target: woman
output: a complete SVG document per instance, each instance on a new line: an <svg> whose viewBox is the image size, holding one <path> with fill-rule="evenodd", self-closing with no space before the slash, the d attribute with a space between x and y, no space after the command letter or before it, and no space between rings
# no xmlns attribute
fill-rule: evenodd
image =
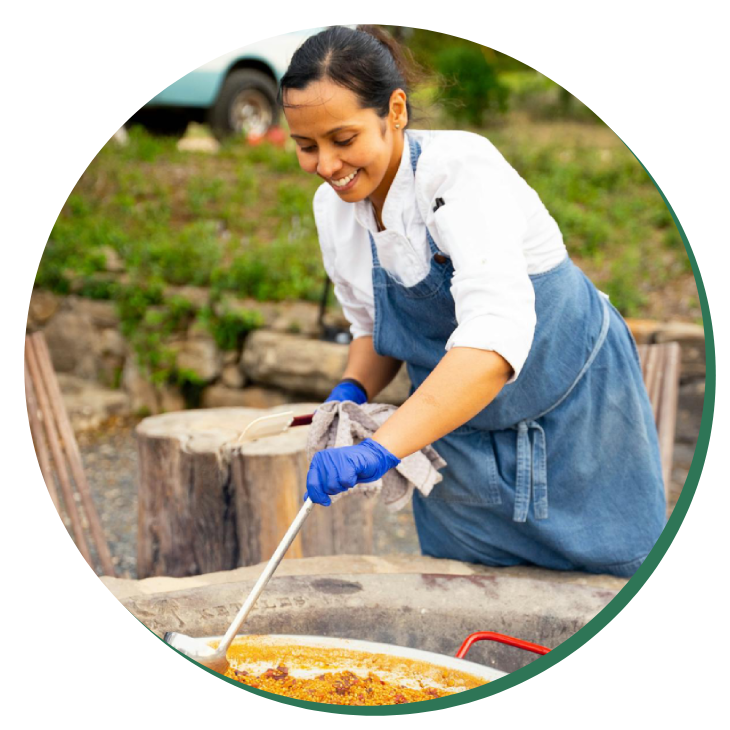
<svg viewBox="0 0 730 730"><path fill-rule="evenodd" d="M431 443L447 463L442 480L427 498L414 493L413 508L421 549L427 555L500 566L526 564L629 576L639 567L664 527L665 503L656 432L633 339L617 311L570 261L557 226L537 196L484 137L471 133L406 131L409 121L408 72L398 45L378 30L332 27L308 39L296 53L281 83L282 104L302 169L325 180L313 202L325 267L354 333L345 374L328 399L363 403L380 393L405 361L413 387L411 396L374 435L356 446L321 451L313 457L306 488L312 501L329 505L331 495L380 477L403 458Z"/></svg>

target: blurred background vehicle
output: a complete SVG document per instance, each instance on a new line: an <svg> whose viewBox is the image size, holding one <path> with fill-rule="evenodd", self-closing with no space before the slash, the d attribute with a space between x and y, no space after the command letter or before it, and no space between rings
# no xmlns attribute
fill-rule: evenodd
<svg viewBox="0 0 730 730"><path fill-rule="evenodd" d="M159 93L130 118L126 126L141 124L151 133L182 137L190 122L207 123L215 135L220 139L239 134L262 136L279 121L276 101L278 82L283 75L296 48L308 37L322 29L314 28L263 40L227 53L207 63L184 76Z"/></svg>

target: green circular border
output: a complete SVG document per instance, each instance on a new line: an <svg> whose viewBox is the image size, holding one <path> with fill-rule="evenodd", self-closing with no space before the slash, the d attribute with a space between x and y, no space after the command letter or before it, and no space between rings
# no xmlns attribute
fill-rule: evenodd
<svg viewBox="0 0 730 730"><path fill-rule="evenodd" d="M707 456L715 407L716 381L716 361L714 333L707 294L697 261L684 229L671 204L653 176L632 149L621 140L638 161L656 187L670 212L683 242L693 270L702 312L705 337L706 374L705 379L705 396L699 436L691 466L680 497L665 528L641 567L612 601L584 627L549 653L515 672L481 687L440 699L401 705L390 705L379 707L353 707L301 701L253 689L204 667L167 644L140 621L142 625L166 647L212 676L248 693L286 705L330 714L359 716L408 715L432 712L475 702L500 693L538 676L578 650L611 622L629 603L643 587L668 551L684 520L697 489Z"/></svg>
<svg viewBox="0 0 730 730"><path fill-rule="evenodd" d="M483 686L448 697L403 705L390 705L379 707L353 707L301 701L253 689L204 667L170 646L145 626L164 645L191 663L228 684L260 697L294 707L337 715L373 716L382 715L412 715L436 711L476 702L514 687L540 674L577 651L603 629L623 610L642 588L666 554L684 521L697 489L708 452L715 408L716 378L715 340L706 289L695 256L684 229L671 204L653 176L630 147L626 145L650 177L666 204L681 236L695 276L705 331L705 351L706 361L705 396L699 435L692 463L680 497L665 528L641 567L608 605L581 629L549 653L517 671Z"/></svg>

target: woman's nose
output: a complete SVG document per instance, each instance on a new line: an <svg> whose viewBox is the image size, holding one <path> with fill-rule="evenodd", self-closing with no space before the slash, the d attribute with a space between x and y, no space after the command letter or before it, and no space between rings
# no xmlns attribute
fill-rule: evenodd
<svg viewBox="0 0 730 730"><path fill-rule="evenodd" d="M317 164L317 172L321 177L331 179L337 171L341 169L341 162L336 155L336 154L320 151Z"/></svg>

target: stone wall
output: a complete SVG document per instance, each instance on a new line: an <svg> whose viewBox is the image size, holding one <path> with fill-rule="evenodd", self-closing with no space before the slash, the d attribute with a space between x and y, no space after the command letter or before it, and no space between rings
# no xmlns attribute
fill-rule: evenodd
<svg viewBox="0 0 730 730"><path fill-rule="evenodd" d="M319 340L318 305L306 302L264 303L230 298L223 303L228 312L239 308L260 313L264 327L249 334L240 350L224 352L218 348L212 335L196 325L164 343L175 351L178 366L194 373L204 382L199 402L202 407L243 407L266 408L288 402L324 399L340 378L346 366L348 346ZM95 427L105 416L153 414L185 409L186 401L179 387L172 385L153 385L140 369L134 351L119 331L120 323L114 303L87 299L72 295L62 297L37 289L31 297L27 329L44 333L75 427ZM381 394L378 401L400 404L407 398L410 385L404 368L392 384ZM182 287L174 292L201 308L209 302L207 290Z"/></svg>
<svg viewBox="0 0 730 730"><path fill-rule="evenodd" d="M200 399L201 407L270 407L288 402L324 399L339 379L346 365L348 346L319 340L318 305L309 302L263 303L229 297L224 304L229 311L239 308L258 311L262 316L263 327L247 336L241 350L222 352L209 333L195 326L165 343L176 352L178 365L195 373L204 383ZM119 330L119 320L114 303L86 299L76 296L59 297L49 292L34 290L29 308L28 331L43 330L75 427L93 426L110 415L154 414L184 409L187 404L180 389L174 385L153 386L140 370L135 354ZM638 343L677 341L682 345L682 384L703 384L705 373L705 347L703 326L689 323L630 320L629 324ZM403 368L396 379L377 400L399 405L408 397L409 381ZM201 308L209 301L207 290L182 286L174 292Z"/></svg>

